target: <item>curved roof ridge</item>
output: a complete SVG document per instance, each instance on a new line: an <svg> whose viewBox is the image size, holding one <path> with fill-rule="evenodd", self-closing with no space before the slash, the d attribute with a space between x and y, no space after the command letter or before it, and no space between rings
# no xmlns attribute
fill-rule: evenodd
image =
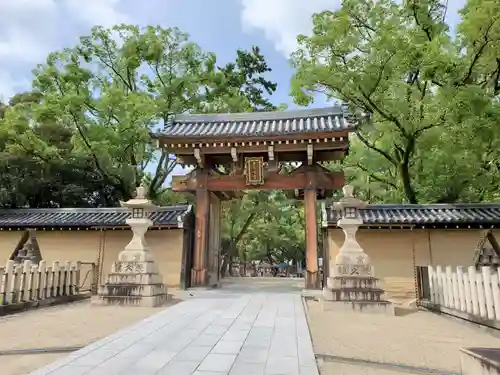
<svg viewBox="0 0 500 375"><path fill-rule="evenodd" d="M420 204L411 204L407 203L399 204L368 204L365 208L396 209L453 209L477 208L494 207L500 207L500 203L483 203L479 202L477 203L442 203Z"/></svg>
<svg viewBox="0 0 500 375"><path fill-rule="evenodd" d="M300 109L289 111L259 112L212 114L181 114L172 116L162 131L152 135L156 138L193 139L239 137L259 137L312 134L319 133L342 133L353 131L356 126L346 107L338 105L324 108Z"/></svg>
<svg viewBox="0 0 500 375"><path fill-rule="evenodd" d="M441 224L448 225L500 225L500 203L459 203L455 204L370 204L360 210L360 214L364 222L364 225L376 225L380 224L391 225L437 225ZM340 217L335 210L328 209L327 214L329 223L336 223Z"/></svg>
<svg viewBox="0 0 500 375"><path fill-rule="evenodd" d="M197 122L205 123L218 122L255 121L260 121L265 120L269 121L276 120L282 120L300 118L305 118L321 116L347 116L347 111L341 106L332 106L332 107L301 109L282 111L269 111L251 112L229 113L190 114L173 115L172 120L173 124L188 122L192 123Z"/></svg>
<svg viewBox="0 0 500 375"><path fill-rule="evenodd" d="M79 227L82 228L127 226L126 219L131 216L129 209L122 207L113 207L109 208L52 208L30 209L0 209L0 228L10 228L14 227L21 228ZM150 217L153 221L153 226L175 226L179 227L179 221L181 221L189 215L193 215L192 210L190 205L177 205L169 206L159 207L152 212Z"/></svg>

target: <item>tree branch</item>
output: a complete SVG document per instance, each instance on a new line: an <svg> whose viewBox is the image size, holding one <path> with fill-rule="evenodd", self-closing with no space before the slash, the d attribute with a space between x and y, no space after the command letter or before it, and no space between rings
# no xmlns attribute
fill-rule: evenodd
<svg viewBox="0 0 500 375"><path fill-rule="evenodd" d="M355 166L360 169L367 174L374 180L386 185L393 187L395 189L397 189L397 185L376 175L361 164L360 163L356 163Z"/></svg>
<svg viewBox="0 0 500 375"><path fill-rule="evenodd" d="M384 111L379 107L373 101L364 91L361 87L362 86L358 86L359 89L363 97L365 98L372 110L374 110L387 120L393 122L404 137L408 137L408 134L406 130L397 118L391 114Z"/></svg>
<svg viewBox="0 0 500 375"><path fill-rule="evenodd" d="M367 95L370 98L377 89L381 81L385 68L394 55L395 54L391 54L384 62L380 70L376 81L373 87Z"/></svg>
<svg viewBox="0 0 500 375"><path fill-rule="evenodd" d="M468 83L472 76L474 67L480 58L484 51L486 47L490 42L489 35L490 30L499 18L493 20L486 28L481 45L474 55L474 56L465 76L460 82L455 83L456 86L460 86ZM473 45L476 43L474 41Z"/></svg>
<svg viewBox="0 0 500 375"><path fill-rule="evenodd" d="M419 19L417 13L417 8L416 4L412 4L413 18L414 16L415 23L423 30L426 35L428 40L431 41L432 41L432 37L430 27L426 26L428 27L423 26L423 25Z"/></svg>
<svg viewBox="0 0 500 375"><path fill-rule="evenodd" d="M496 73L494 73L494 79L493 77L494 83L494 88L493 86L494 92L494 96L498 95L500 92L500 58L497 57L496 59L497 65Z"/></svg>
<svg viewBox="0 0 500 375"><path fill-rule="evenodd" d="M256 215L256 212L254 211L248 216L244 223L242 227L234 239L234 242L235 246L239 243L244 235L248 229L253 220Z"/></svg>
<svg viewBox="0 0 500 375"><path fill-rule="evenodd" d="M369 141L361 134L359 130L357 130L356 133L361 142L368 148L374 151L375 151L381 155L392 164L395 166L399 165L398 164L396 160L393 157L383 150L377 147Z"/></svg>

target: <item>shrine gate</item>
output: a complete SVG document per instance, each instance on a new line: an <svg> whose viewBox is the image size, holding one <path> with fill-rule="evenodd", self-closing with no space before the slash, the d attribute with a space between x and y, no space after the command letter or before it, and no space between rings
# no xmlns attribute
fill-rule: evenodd
<svg viewBox="0 0 500 375"><path fill-rule="evenodd" d="M196 195L195 220L195 235L192 256L188 266L191 270L187 286L215 286L219 279L221 200L236 199L240 191L256 189L290 190L295 198L304 200L306 229L306 288L320 288L320 279L318 267L317 200L331 196L333 190L342 188L344 181L344 172L331 172L320 164L324 162L343 159L349 148L348 134L355 126L345 107L337 107L279 112L267 112L201 115L177 115L172 117L160 134L155 135L158 145L177 157L179 164L195 167L187 176L174 176L172 180L173 192L190 192ZM283 163L295 162L297 167L289 173L281 168Z"/></svg>

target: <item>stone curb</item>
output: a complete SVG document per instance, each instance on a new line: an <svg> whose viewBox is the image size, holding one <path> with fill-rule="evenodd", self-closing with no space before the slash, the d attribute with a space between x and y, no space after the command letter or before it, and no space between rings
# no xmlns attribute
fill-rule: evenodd
<svg viewBox="0 0 500 375"><path fill-rule="evenodd" d="M346 363L354 365L366 366L390 369L397 370L401 370L409 373L426 375L430 374L443 375L461 375L457 373L443 369L436 369L424 367L420 367L399 363L378 361L368 360L360 358L350 357L344 357L326 354L316 354L317 358L322 360L325 362L337 362Z"/></svg>

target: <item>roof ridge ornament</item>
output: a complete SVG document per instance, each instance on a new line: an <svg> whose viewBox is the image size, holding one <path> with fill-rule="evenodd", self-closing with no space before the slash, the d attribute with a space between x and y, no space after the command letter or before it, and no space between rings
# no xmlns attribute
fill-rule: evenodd
<svg viewBox="0 0 500 375"><path fill-rule="evenodd" d="M167 114L165 119L164 122L163 130L165 130L168 128L173 127L175 119L175 115L174 113L170 113L168 114Z"/></svg>

